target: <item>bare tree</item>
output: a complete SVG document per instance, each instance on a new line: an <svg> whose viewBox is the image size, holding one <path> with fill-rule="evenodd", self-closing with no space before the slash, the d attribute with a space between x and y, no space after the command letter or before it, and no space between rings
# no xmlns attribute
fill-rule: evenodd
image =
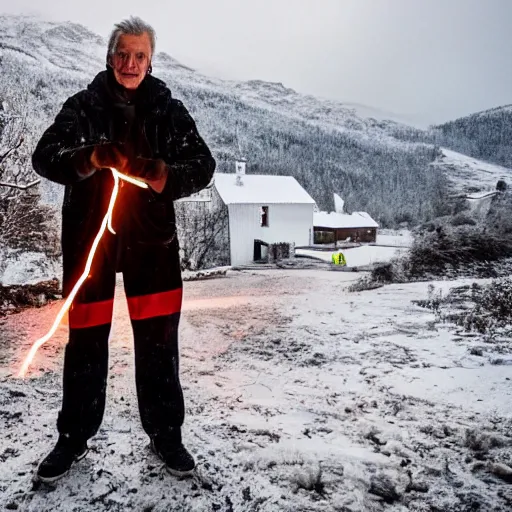
<svg viewBox="0 0 512 512"><path fill-rule="evenodd" d="M0 176L4 175L3 174L2 164L6 161L10 154L21 146L24 140L23 136L20 134L18 141L11 147L7 148L4 153L0 154ZM0 181L0 187L14 188L22 190L26 190L40 183L40 179L36 177L36 179L27 184L23 185L16 183L11 183ZM18 178L19 172L13 175L16 180Z"/></svg>
<svg viewBox="0 0 512 512"><path fill-rule="evenodd" d="M26 96L22 93L14 96L9 102L0 97L0 245L14 249L40 251L50 255L58 254L58 242L57 233L50 225L55 216L52 208L41 204L39 190L37 186L41 181L35 177L31 164L31 151L25 143L25 134L27 130L27 115L28 109Z"/></svg>
<svg viewBox="0 0 512 512"><path fill-rule="evenodd" d="M210 202L191 202L176 202L176 217L182 254L182 267L193 270L219 265L224 265L228 263L228 240L227 236L228 222L227 208L217 205L212 206Z"/></svg>

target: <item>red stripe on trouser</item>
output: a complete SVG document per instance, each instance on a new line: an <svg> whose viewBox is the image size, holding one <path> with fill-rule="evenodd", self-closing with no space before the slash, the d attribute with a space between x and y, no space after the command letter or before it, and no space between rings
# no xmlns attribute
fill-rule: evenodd
<svg viewBox="0 0 512 512"><path fill-rule="evenodd" d="M133 320L140 320L160 316L170 315L181 311L182 297L182 288L163 292L127 298L130 317Z"/></svg>
<svg viewBox="0 0 512 512"><path fill-rule="evenodd" d="M70 308L69 313L69 327L77 329L91 327L111 323L113 308L113 299L112 299L90 303L73 303Z"/></svg>

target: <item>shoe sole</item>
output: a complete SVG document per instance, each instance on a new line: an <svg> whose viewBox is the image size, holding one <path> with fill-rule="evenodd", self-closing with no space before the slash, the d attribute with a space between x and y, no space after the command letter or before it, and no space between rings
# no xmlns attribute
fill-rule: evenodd
<svg viewBox="0 0 512 512"><path fill-rule="evenodd" d="M165 467L166 467L167 472L173 476L178 477L183 477L190 476L194 474L196 468L195 467L190 470L186 471L181 471L175 470L171 468L166 465Z"/></svg>
<svg viewBox="0 0 512 512"><path fill-rule="evenodd" d="M72 466L70 468L61 474L53 477L42 477L38 474L36 472L35 480L40 482L47 483L52 483L60 479L68 474ZM83 453L76 458L73 463L74 464L85 458L89 451L89 449L86 449Z"/></svg>
<svg viewBox="0 0 512 512"><path fill-rule="evenodd" d="M192 475L195 472L196 466L189 470L183 471L176 470L171 468L166 464L164 462L167 472L173 476L178 477L184 477ZM157 451L153 441L151 439L150 445L151 449L155 455L161 459L163 461L162 457L161 457Z"/></svg>

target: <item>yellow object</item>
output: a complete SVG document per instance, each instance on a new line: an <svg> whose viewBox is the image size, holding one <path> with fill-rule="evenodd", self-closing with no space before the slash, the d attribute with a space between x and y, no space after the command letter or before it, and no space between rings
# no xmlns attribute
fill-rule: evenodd
<svg viewBox="0 0 512 512"><path fill-rule="evenodd" d="M342 252L337 252L339 253L333 253L332 258L332 263L336 265L340 265L345 266L346 264L346 260Z"/></svg>

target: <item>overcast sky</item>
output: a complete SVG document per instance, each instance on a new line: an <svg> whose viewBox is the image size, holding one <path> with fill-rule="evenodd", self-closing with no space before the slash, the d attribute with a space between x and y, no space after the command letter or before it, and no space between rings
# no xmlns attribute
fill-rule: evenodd
<svg viewBox="0 0 512 512"><path fill-rule="evenodd" d="M393 113L413 116L425 122L438 122L512 102L512 0L79 0L0 0L0 12L38 14L50 20L69 20L81 23L106 38L114 23L130 15L138 15L154 26L157 32L157 50L165 51L185 64L207 74L230 79L259 79L278 82L302 92L375 107Z"/></svg>

